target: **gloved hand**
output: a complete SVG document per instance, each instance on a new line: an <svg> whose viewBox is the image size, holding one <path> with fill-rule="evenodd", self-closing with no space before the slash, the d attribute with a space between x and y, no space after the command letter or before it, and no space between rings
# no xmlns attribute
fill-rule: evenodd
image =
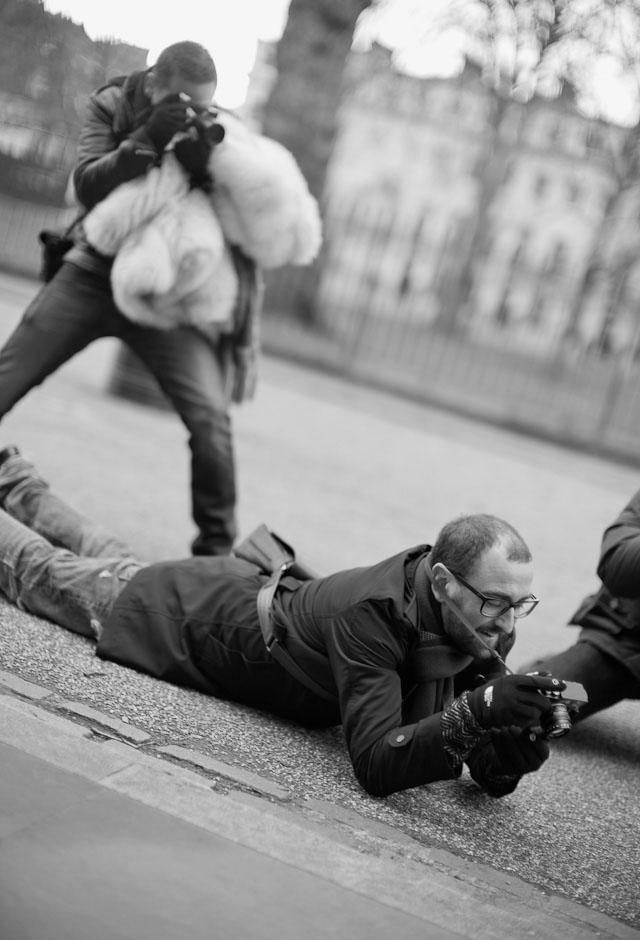
<svg viewBox="0 0 640 940"><path fill-rule="evenodd" d="M187 110L189 106L189 102L181 98L176 92L165 97L154 107L145 125L145 132L160 155L175 134L186 129L187 125Z"/></svg>
<svg viewBox="0 0 640 940"><path fill-rule="evenodd" d="M543 763L548 759L550 751L546 740L532 731L511 728L502 730L492 737L492 744L497 758L493 768L494 773L509 775L521 775L538 770Z"/></svg>
<svg viewBox="0 0 640 940"><path fill-rule="evenodd" d="M545 740L532 731L510 728L490 733L471 751L466 760L472 778L490 797L499 798L507 795L515 790L522 775L537 770L549 756L549 748Z"/></svg>
<svg viewBox="0 0 640 940"><path fill-rule="evenodd" d="M119 149L120 160L119 164L123 177L119 182L133 179L145 174L147 170L157 162L157 154L147 144L146 148L140 145L133 140L128 140L122 143Z"/></svg>
<svg viewBox="0 0 640 940"><path fill-rule="evenodd" d="M210 140L205 128L195 125L190 128L188 133L177 139L173 147L175 156L189 175L192 184L206 188L211 186L213 181L209 168L209 159L214 145Z"/></svg>
<svg viewBox="0 0 640 940"><path fill-rule="evenodd" d="M524 728L540 725L540 715L551 707L552 702L539 691L561 691L566 687L564 682L550 676L528 675L509 675L498 677L467 693L469 708L480 725L484 728L503 728L511 726Z"/></svg>

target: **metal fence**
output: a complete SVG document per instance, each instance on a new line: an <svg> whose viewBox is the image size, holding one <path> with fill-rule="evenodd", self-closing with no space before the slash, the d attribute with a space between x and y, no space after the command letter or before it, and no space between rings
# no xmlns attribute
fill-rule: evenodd
<svg viewBox="0 0 640 940"><path fill-rule="evenodd" d="M484 259L476 261L470 304L453 326L441 318L442 300L452 263L439 252L425 253L420 267L411 270L415 239L389 228L389 219L364 219L348 212L328 224L325 253L317 273L312 317L296 317L296 297L307 272L289 268L270 278L264 332L267 348L424 401L594 452L640 462L640 368L637 303L633 294L623 299L625 316L619 322L629 324L631 309L636 325L633 334L611 339L613 327L591 297L582 330L567 331L567 299L577 291L569 272L530 269L524 260L506 259L503 268Z"/></svg>

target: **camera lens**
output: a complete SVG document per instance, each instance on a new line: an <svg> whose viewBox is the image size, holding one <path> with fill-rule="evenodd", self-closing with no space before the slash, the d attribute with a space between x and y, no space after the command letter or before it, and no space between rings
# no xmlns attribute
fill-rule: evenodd
<svg viewBox="0 0 640 940"><path fill-rule="evenodd" d="M568 733L571 729L572 725L567 708L563 703L555 703L547 714L543 718L542 726L546 737L551 738L561 737Z"/></svg>

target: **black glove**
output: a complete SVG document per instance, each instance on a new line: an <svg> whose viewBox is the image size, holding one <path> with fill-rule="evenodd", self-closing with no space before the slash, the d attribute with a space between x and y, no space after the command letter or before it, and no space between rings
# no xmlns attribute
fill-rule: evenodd
<svg viewBox="0 0 640 940"><path fill-rule="evenodd" d="M468 692L468 703L472 713L482 728L502 728L513 726L524 728L540 725L540 714L550 709L552 702L539 691L560 691L566 687L564 682L549 676L508 675L499 677L473 690Z"/></svg>
<svg viewBox="0 0 640 940"><path fill-rule="evenodd" d="M157 163L158 157L154 150L147 145L146 148L138 143L134 140L127 140L119 147L119 166L123 175L122 181L133 179L145 174L148 169Z"/></svg>
<svg viewBox="0 0 640 940"><path fill-rule="evenodd" d="M145 125L145 131L159 154L163 152L169 142L175 134L186 129L187 123L187 110L190 102L183 100L178 93L166 96L154 107Z"/></svg>
<svg viewBox="0 0 640 940"><path fill-rule="evenodd" d="M466 760L472 779L491 797L498 798L508 795L515 790L522 775L537 770L549 756L549 748L545 740L532 732L512 728L493 732L472 749Z"/></svg>
<svg viewBox="0 0 640 940"><path fill-rule="evenodd" d="M550 751L546 740L530 730L512 729L503 729L492 737L492 742L496 757L496 762L493 769L493 773L509 775L521 775L538 770L543 763L548 759Z"/></svg>
<svg viewBox="0 0 640 940"><path fill-rule="evenodd" d="M188 133L176 140L173 149L178 160L189 175L192 183L197 186L212 180L208 165L213 146L209 140L204 128L193 126Z"/></svg>

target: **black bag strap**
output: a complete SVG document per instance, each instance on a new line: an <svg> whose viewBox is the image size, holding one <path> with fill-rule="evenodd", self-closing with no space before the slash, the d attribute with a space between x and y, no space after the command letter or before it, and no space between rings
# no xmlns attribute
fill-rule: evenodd
<svg viewBox="0 0 640 940"><path fill-rule="evenodd" d="M38 239L42 245L48 245L53 244L58 245L62 242L68 242L69 247L73 244L71 235L75 227L84 217L86 213L83 212L74 218L70 224L61 232L50 229L41 230L38 234Z"/></svg>
<svg viewBox="0 0 640 940"><path fill-rule="evenodd" d="M65 237L70 237L71 234L76 227L85 217L88 213L88 210L81 210L72 221L67 228L64 233L63 233Z"/></svg>
<svg viewBox="0 0 640 940"><path fill-rule="evenodd" d="M271 614L271 606L279 583L284 574L288 572L292 565L284 563L278 570L274 571L268 580L261 588L257 597L257 612L264 641L267 649L278 663L288 672L303 685L323 699L337 705L338 699L313 680L295 661L280 641L283 637L278 635L273 626Z"/></svg>

